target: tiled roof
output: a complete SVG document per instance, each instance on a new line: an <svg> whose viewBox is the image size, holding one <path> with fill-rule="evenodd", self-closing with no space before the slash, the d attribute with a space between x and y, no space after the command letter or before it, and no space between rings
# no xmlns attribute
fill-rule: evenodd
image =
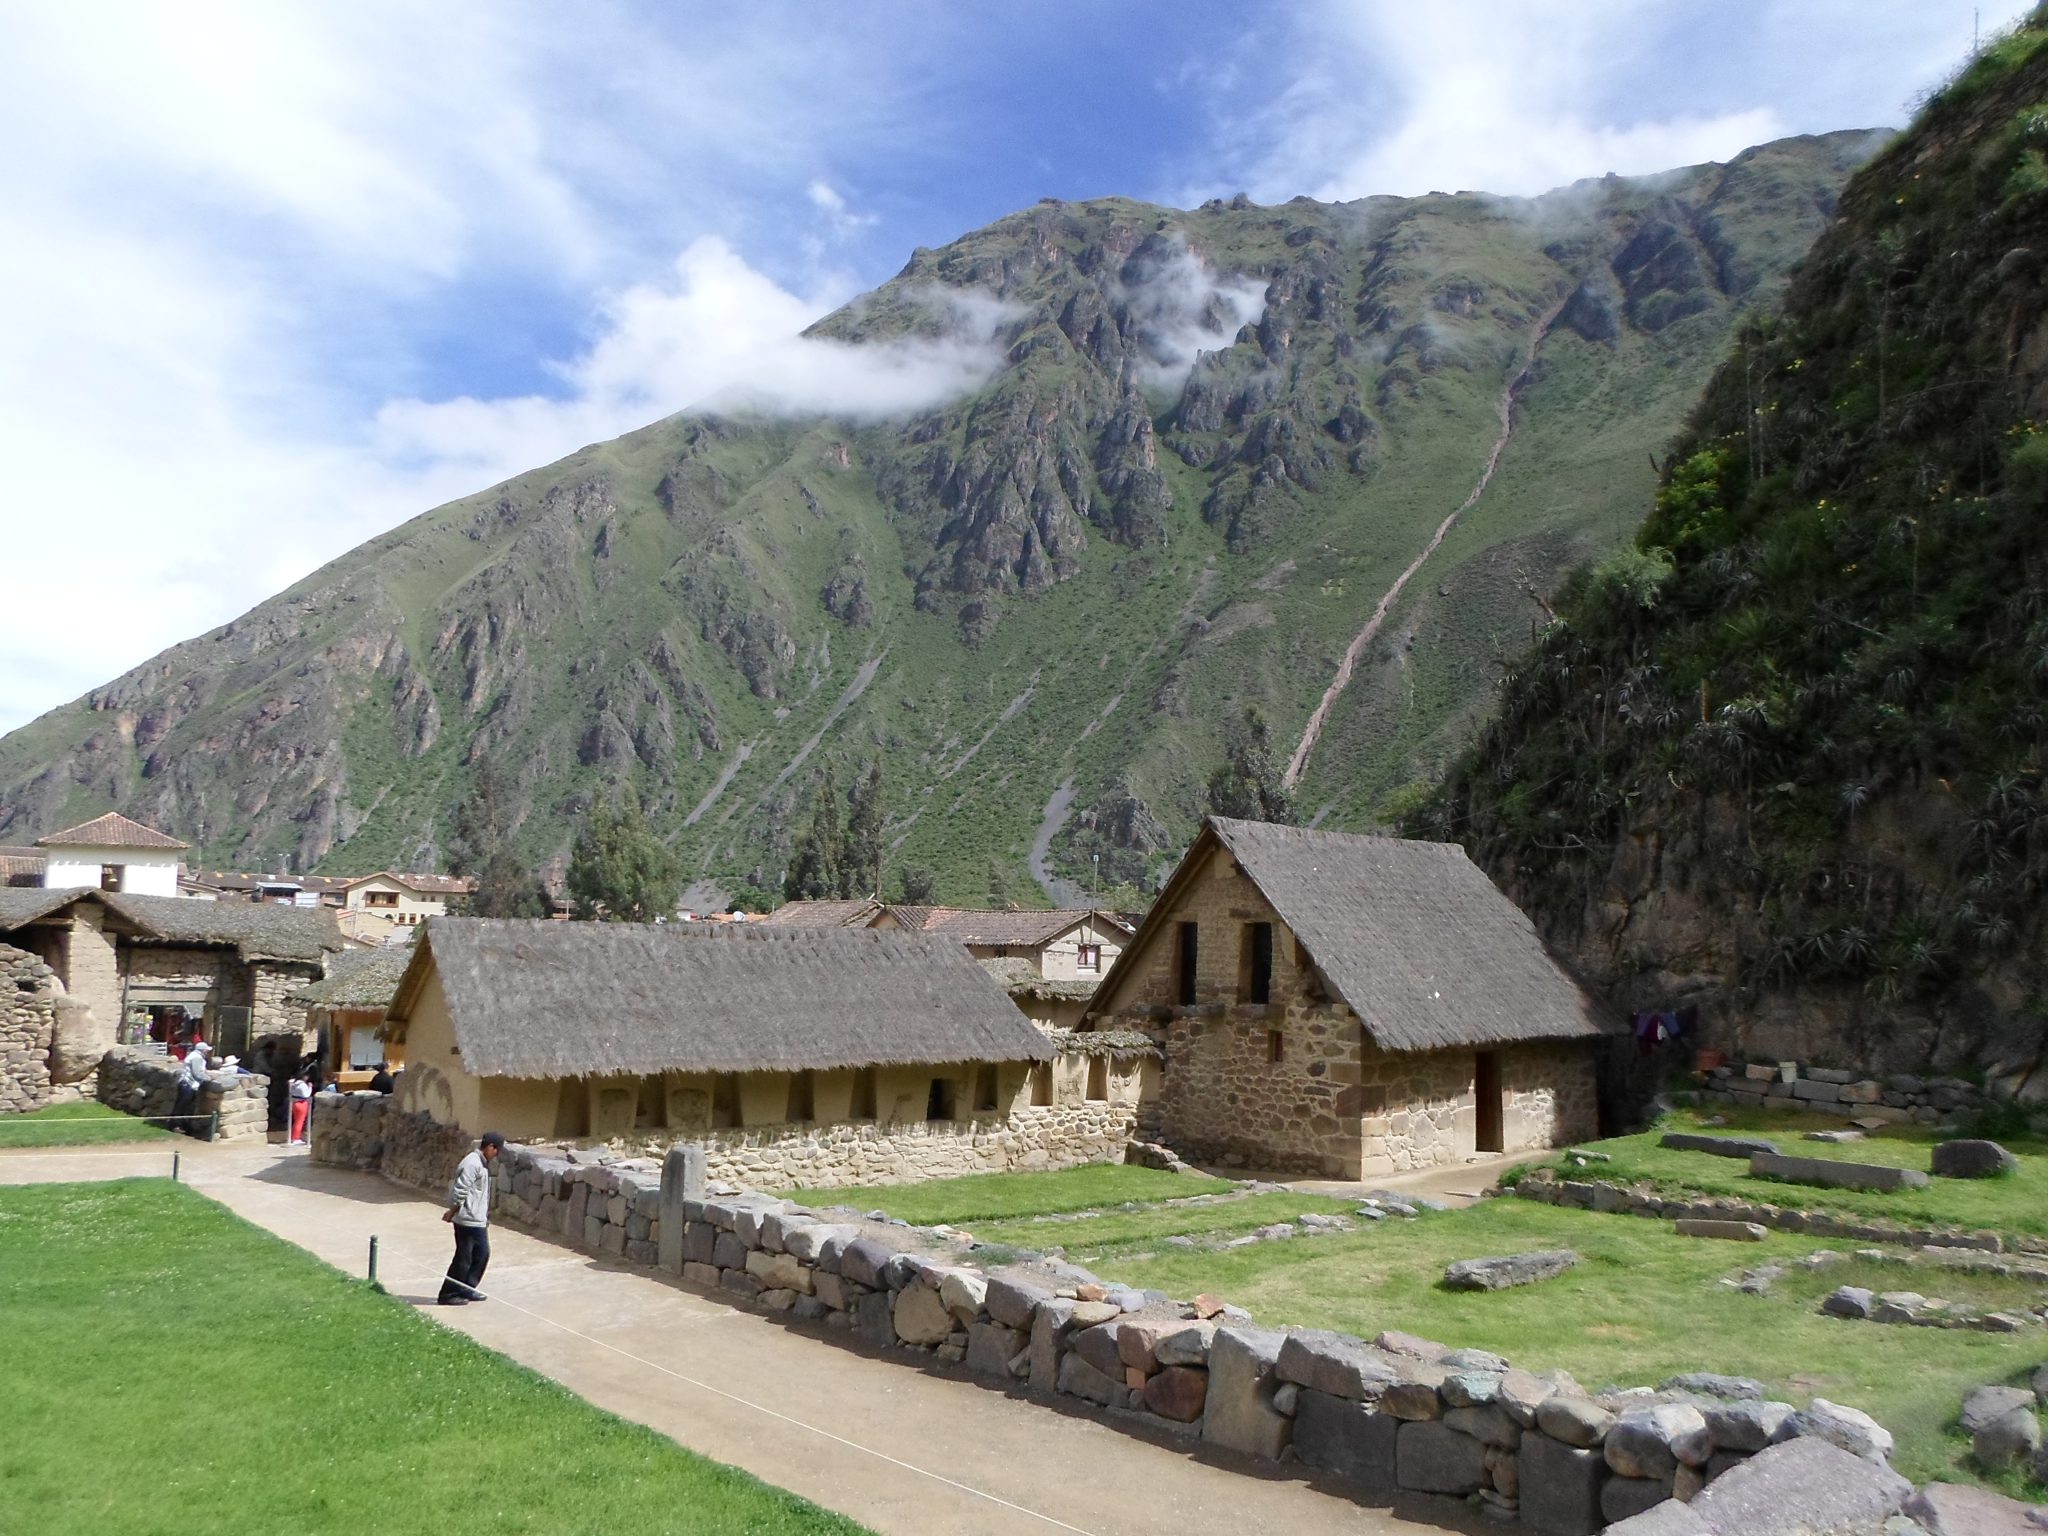
<svg viewBox="0 0 2048 1536"><path fill-rule="evenodd" d="M187 849L188 844L117 813L112 812L84 823L37 839L37 847L125 847L170 850Z"/></svg>
<svg viewBox="0 0 2048 1536"><path fill-rule="evenodd" d="M993 910L892 906L889 911L903 927L915 931L944 934L968 945L1038 947L1050 943L1061 934L1096 914L1086 909L1034 910Z"/></svg>
<svg viewBox="0 0 2048 1536"><path fill-rule="evenodd" d="M759 920L762 924L775 927L824 929L863 926L881 909L881 904L871 899L852 900L812 900L787 903Z"/></svg>
<svg viewBox="0 0 2048 1536"><path fill-rule="evenodd" d="M392 1008L392 1019L403 1023L429 970L439 978L464 1065L473 1075L531 1078L680 1071L724 1072L1048 1060L1051 1047L988 975L957 943L933 936L862 929L778 929L768 924L646 924L430 918Z"/></svg>

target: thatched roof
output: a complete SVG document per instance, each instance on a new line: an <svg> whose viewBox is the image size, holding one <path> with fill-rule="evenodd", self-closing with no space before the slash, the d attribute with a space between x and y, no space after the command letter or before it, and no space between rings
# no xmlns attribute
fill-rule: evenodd
<svg viewBox="0 0 2048 1536"><path fill-rule="evenodd" d="M757 921L767 925L786 928L829 929L848 927L864 927L882 908L879 902L869 898L854 900L811 900L788 902Z"/></svg>
<svg viewBox="0 0 2048 1536"><path fill-rule="evenodd" d="M37 839L38 847L125 847L161 850L185 850L190 845L118 813L111 812L87 822Z"/></svg>
<svg viewBox="0 0 2048 1536"><path fill-rule="evenodd" d="M243 961L270 960L321 965L326 954L346 947L331 911L321 908L301 908L281 905L102 892L96 893L107 906L137 926L139 941L178 945L232 947Z"/></svg>
<svg viewBox="0 0 2048 1536"><path fill-rule="evenodd" d="M1120 969L1138 975L1135 952L1154 942L1171 942L1169 917L1181 887L1219 845L1253 883L1306 951L1332 994L1359 1015L1371 1040L1384 1051L1416 1051L1598 1036L1608 1025L1595 1003L1547 952L1532 923L1456 845L1311 830L1211 817L1123 958ZM1114 985L1097 994L1109 1003Z"/></svg>
<svg viewBox="0 0 2048 1536"><path fill-rule="evenodd" d="M1032 997L1050 1000L1084 1001L1093 995L1098 985L1095 979L1047 979L1042 976L1033 962L1020 956L986 958L978 962L1013 997Z"/></svg>
<svg viewBox="0 0 2048 1536"><path fill-rule="evenodd" d="M400 1024L409 1017L431 974L441 982L465 1068L474 1075L538 1078L679 1071L735 1072L1050 1059L1050 1047L989 976L953 940L863 929L780 929L764 924L620 924L436 917L428 920L389 1017Z"/></svg>
<svg viewBox="0 0 2048 1536"><path fill-rule="evenodd" d="M95 893L89 888L0 887L0 933L23 926L55 913L73 902Z"/></svg>
<svg viewBox="0 0 2048 1536"><path fill-rule="evenodd" d="M346 950L328 959L324 979L290 996L287 1001L299 1005L383 1011L389 1007L412 958L412 947L409 943Z"/></svg>
<svg viewBox="0 0 2048 1536"><path fill-rule="evenodd" d="M1157 1041L1142 1031L1134 1029L1095 1029L1073 1030L1043 1026L1043 1032L1058 1052L1065 1054L1090 1055L1107 1055L1121 1060L1139 1056L1163 1058L1164 1051Z"/></svg>

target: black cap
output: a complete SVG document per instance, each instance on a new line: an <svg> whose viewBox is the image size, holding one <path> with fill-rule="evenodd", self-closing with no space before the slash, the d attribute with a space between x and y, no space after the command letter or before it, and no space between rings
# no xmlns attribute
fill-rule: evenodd
<svg viewBox="0 0 2048 1536"><path fill-rule="evenodd" d="M487 1131L479 1138L479 1147L490 1147L502 1151L506 1144L505 1139L502 1134L494 1131Z"/></svg>

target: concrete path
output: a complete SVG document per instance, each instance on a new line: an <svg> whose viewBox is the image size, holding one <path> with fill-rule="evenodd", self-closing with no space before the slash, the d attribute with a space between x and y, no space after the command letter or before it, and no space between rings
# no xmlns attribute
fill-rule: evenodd
<svg viewBox="0 0 2048 1536"><path fill-rule="evenodd" d="M353 1275L362 1275L371 1234L380 1237L380 1277L392 1294L614 1412L885 1532L1169 1536L1224 1530L1236 1536L1387 1536L1481 1529L1464 1505L1426 1498L1395 1511L1363 1508L1335 1488L1309 1482L1302 1467L1268 1467L1162 1435L1158 1440L1020 1396L997 1393L949 1369L855 1351L840 1336L808 1337L811 1329L735 1307L639 1268L622 1267L510 1229L494 1229L487 1303L456 1309L429 1305L449 1252L447 1230L426 1198L373 1176L313 1166L303 1154L272 1147L181 1145L184 1180L249 1220ZM146 1147L0 1152L0 1185L168 1174L171 1148Z"/></svg>

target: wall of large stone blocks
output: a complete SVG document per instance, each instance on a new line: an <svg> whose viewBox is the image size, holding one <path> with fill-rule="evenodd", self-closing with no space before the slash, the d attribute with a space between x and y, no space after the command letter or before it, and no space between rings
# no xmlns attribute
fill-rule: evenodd
<svg viewBox="0 0 2048 1536"><path fill-rule="evenodd" d="M144 1047L116 1047L107 1053L96 1071L96 1091L99 1101L122 1112L153 1120L173 1115L182 1063ZM267 1129L270 1080L262 1074L217 1072L210 1074L190 1113L201 1118L219 1114L217 1140L259 1139ZM209 1128L204 1118L171 1126L205 1137Z"/></svg>
<svg viewBox="0 0 2048 1536"><path fill-rule="evenodd" d="M18 1112L39 1108L48 1103L53 1090L48 1063L54 1035L54 1004L59 990L54 971L35 955L8 945L0 945L0 1112Z"/></svg>
<svg viewBox="0 0 2048 1536"><path fill-rule="evenodd" d="M1406 1172L1465 1161L1477 1151L1476 1050L1464 1049L1429 1052L1384 1052L1368 1047L1360 1074L1365 1093L1361 1124L1363 1177ZM1539 1149L1597 1136L1597 1065L1590 1043L1544 1042L1494 1048L1501 1075L1504 1153Z"/></svg>
<svg viewBox="0 0 2048 1536"><path fill-rule="evenodd" d="M1723 1478L1747 1505L1772 1508L1806 1496L1817 1477L1861 1478L1887 1490L1895 1511L1908 1486L1882 1466L1891 1437L1856 1411L1815 1399L1804 1408L1764 1399L1761 1384L1705 1373L1646 1387L1589 1392L1566 1370L1532 1374L1498 1355L1387 1330L1371 1340L1327 1331L1260 1328L1249 1314L1205 1297L1189 1303L1116 1285L1054 1260L985 1268L958 1235L862 1220L846 1209L819 1212L765 1194L707 1195L688 1158L587 1161L513 1143L492 1167L492 1217L594 1254L650 1267L745 1306L822 1327L821 1343L836 1338L923 1366L957 1367L991 1389L1023 1393L1155 1437L1168 1436L1251 1459L1256 1475L1285 1476L1290 1465L1371 1505L1402 1499L1405 1513L1468 1527L1472 1509L1544 1536L1583 1536L1656 1508L1669 1530L1709 1528L1675 1505L1703 1498L1710 1509ZM463 1151L440 1125L368 1094L319 1101L314 1111L313 1158L360 1168L426 1153L419 1182L438 1200Z"/></svg>

